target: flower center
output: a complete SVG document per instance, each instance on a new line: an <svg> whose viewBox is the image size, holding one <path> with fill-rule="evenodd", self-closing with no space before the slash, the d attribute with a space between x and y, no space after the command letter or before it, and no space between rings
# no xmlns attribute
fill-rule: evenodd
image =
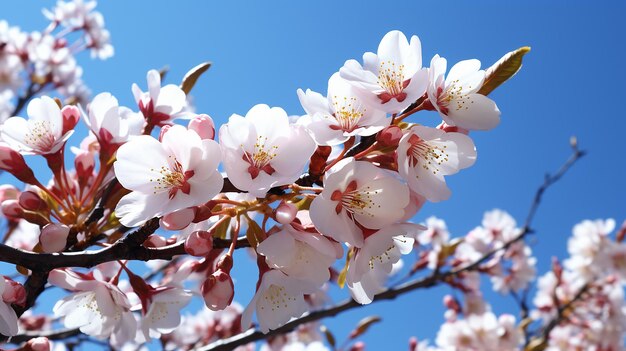
<svg viewBox="0 0 626 351"><path fill-rule="evenodd" d="M48 121L30 121L30 129L25 138L25 142L34 149L35 149L41 152L45 152L50 151L53 147L55 143L56 139L52 131L52 124Z"/></svg>
<svg viewBox="0 0 626 351"><path fill-rule="evenodd" d="M263 299L270 305L272 311L278 310L282 308L287 308L291 302L296 300L295 297L288 295L285 291L284 286L277 286L272 284L265 292L263 295ZM262 305L260 309L265 309Z"/></svg>
<svg viewBox="0 0 626 351"><path fill-rule="evenodd" d="M155 182L153 194L156 194L165 191L169 191L169 198L171 199L176 195L179 190L188 195L190 192L190 185L187 181L193 176L195 172L191 170L189 171L184 171L181 164L177 160L176 158L171 155L168 156L170 163L170 167L162 166L157 170L152 168L151 171L160 173L160 177L148 180L151 182Z"/></svg>
<svg viewBox="0 0 626 351"><path fill-rule="evenodd" d="M248 170L253 180L263 171L269 175L273 174L275 170L270 163L277 154L278 146L268 146L267 143L268 137L259 136L256 143L254 145L254 149L251 153L245 150L242 159L250 164ZM242 149L243 145L241 145Z"/></svg>
<svg viewBox="0 0 626 351"><path fill-rule="evenodd" d="M412 135L409 139L410 146L407 151L407 155L409 160L409 165L412 167L416 167L419 165L426 170L431 172L436 175L440 171L438 167L449 160L449 155L446 150L447 146L446 145L440 146L428 143L416 135ZM419 174L415 176L419 179Z"/></svg>
<svg viewBox="0 0 626 351"><path fill-rule="evenodd" d="M356 129L359 121L364 115L366 111L366 108L361 108L361 105L355 97L345 97L341 98L335 95L333 98L334 111L333 116L340 126L331 125L330 129L339 129L347 132L351 132Z"/></svg>
<svg viewBox="0 0 626 351"><path fill-rule="evenodd" d="M380 207L380 205L375 204L372 197L381 190L373 190L368 186L363 189L358 189L356 181L351 181L344 192L337 190L334 191L331 196L331 200L338 201L335 210L338 215L344 209L348 212L348 216L351 217L355 214L373 217L375 216L369 211L375 207Z"/></svg>
<svg viewBox="0 0 626 351"><path fill-rule="evenodd" d="M439 87L437 91L437 103L443 113L447 115L450 108L456 109L456 111L462 110L466 110L470 107L466 102L473 103L470 99L469 94L466 93L464 88L460 83L458 79L453 81L444 89ZM471 86L468 86L468 90L472 88Z"/></svg>
<svg viewBox="0 0 626 351"><path fill-rule="evenodd" d="M378 85L386 91L378 95L383 104L394 98L399 102L405 101L407 94L403 90L407 87L410 82L410 79L404 80L404 64L396 65L395 62L389 61L381 61L378 73Z"/></svg>

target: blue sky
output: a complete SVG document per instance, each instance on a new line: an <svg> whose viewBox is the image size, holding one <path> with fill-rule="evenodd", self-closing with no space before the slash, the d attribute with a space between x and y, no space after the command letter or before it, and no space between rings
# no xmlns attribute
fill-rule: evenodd
<svg viewBox="0 0 626 351"><path fill-rule="evenodd" d="M527 45L532 47L519 74L492 94L502 113L502 123L493 131L472 134L479 153L475 166L448 179L454 196L447 202L427 205L416 217L418 221L433 215L446 219L454 235L461 235L480 223L484 210L501 207L523 222L534 192L546 172L556 170L569 155L568 137L576 135L582 148L590 153L558 184L548 192L534 223L537 234L531 239L541 273L548 267L551 256L564 257L572 226L583 219L614 218L620 223L626 218L625 145L622 134L626 127L624 108L626 69L623 63L626 2L536 1L509 3L494 0L475 2L462 1L348 2L333 1L301 2L213 2L203 1L101 2L97 9L103 13L117 53L105 63L84 56L79 60L84 68L84 79L94 92L110 91L125 105L134 104L130 88L133 81L145 88L145 72L169 65L168 82L177 83L188 69L207 59L214 64L192 91L198 112L208 113L221 125L233 113L243 114L257 102L283 107L291 114L303 114L295 92L297 88L308 88L325 93L328 77L340 68L346 59L359 58L366 51L375 51L382 36L393 28L421 38L425 66L435 53L447 58L450 63L469 58L478 58L486 68L508 51ZM340 340L361 317L376 313L385 319L363 338L371 349L405 350L409 335L433 339L442 320L441 298L447 287L413 293L390 303L378 303L327 322ZM47 24L39 9L53 6L53 1L14 3L4 7L0 17L27 30L41 29ZM514 310L512 301L506 297L494 299L497 311ZM411 121L433 125L437 121L432 113L415 115ZM238 289L236 299L245 304L253 292ZM254 279L253 270L241 272L240 283Z"/></svg>

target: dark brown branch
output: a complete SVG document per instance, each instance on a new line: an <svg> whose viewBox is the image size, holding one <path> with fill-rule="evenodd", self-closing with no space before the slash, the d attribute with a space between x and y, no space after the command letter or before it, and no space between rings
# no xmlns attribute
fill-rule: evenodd
<svg viewBox="0 0 626 351"><path fill-rule="evenodd" d="M559 180L584 153L575 147L572 155L560 169L553 175L547 175L543 183L537 190L523 229L518 235L501 247L486 254L478 260L468 265L444 272L435 271L430 275L424 278L417 279L399 286L391 288L375 296L374 302L394 299L398 296L417 289L433 287L442 282L446 282L464 272L477 270L481 264L488 260L495 254L508 248L515 243L523 239L527 234L532 232L530 228L532 221L544 193L548 188ZM289 332L303 324L334 316L348 310L364 306L351 299L325 309L312 312L265 334L259 331L252 329L229 338L217 341L194 351L227 351L246 344Z"/></svg>

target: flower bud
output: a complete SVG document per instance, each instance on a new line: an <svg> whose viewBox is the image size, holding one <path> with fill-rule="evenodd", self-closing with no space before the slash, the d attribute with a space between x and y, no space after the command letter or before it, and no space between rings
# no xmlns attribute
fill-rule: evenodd
<svg viewBox="0 0 626 351"><path fill-rule="evenodd" d="M231 304L234 296L234 285L232 279L229 274L220 269L218 270L208 277L202 285L201 290L206 306L213 311L219 311L224 309Z"/></svg>
<svg viewBox="0 0 626 351"><path fill-rule="evenodd" d="M294 204L285 202L281 202L275 211L275 215L276 221L282 224L288 224L292 222L295 218L298 212L297 208Z"/></svg>
<svg viewBox="0 0 626 351"><path fill-rule="evenodd" d="M22 285L8 278L0 276L0 279L4 279L5 283L5 288L2 295L2 300L7 303L12 304L21 305L19 306L24 306L26 301L26 291Z"/></svg>
<svg viewBox="0 0 626 351"><path fill-rule="evenodd" d="M5 144L0 144L0 169L9 172L19 180L29 184L38 184L33 172L27 164L21 154Z"/></svg>
<svg viewBox="0 0 626 351"><path fill-rule="evenodd" d="M377 134L376 139L382 146L398 146L399 142L403 135L402 130L396 126L392 125L386 127Z"/></svg>
<svg viewBox="0 0 626 351"><path fill-rule="evenodd" d="M214 139L215 133L215 126L213 121L211 117L205 114L201 114L191 119L188 125L188 129L196 132L203 140L210 139Z"/></svg>
<svg viewBox="0 0 626 351"><path fill-rule="evenodd" d="M184 245L185 251L189 254L193 256L202 257L206 256L212 249L212 237L210 233L206 231L193 231L187 238Z"/></svg>
<svg viewBox="0 0 626 351"><path fill-rule="evenodd" d="M69 234L70 228L62 224L50 223L43 227L39 238L43 251L47 253L61 252L65 247L67 243L67 239Z"/></svg>
<svg viewBox="0 0 626 351"><path fill-rule="evenodd" d="M75 157L74 161L76 172L77 178L83 183L92 176L95 166L95 162L94 155L87 151L80 151Z"/></svg>
<svg viewBox="0 0 626 351"><path fill-rule="evenodd" d="M51 345L49 340L45 337L39 337L29 340L25 346L24 350L35 351L50 351L51 349Z"/></svg>
<svg viewBox="0 0 626 351"><path fill-rule="evenodd" d="M24 210L19 204L18 200L5 200L0 206L1 209L4 216L11 220L17 221L23 218Z"/></svg>
<svg viewBox="0 0 626 351"><path fill-rule="evenodd" d="M18 202L21 207L26 210L31 211L35 211L35 212L43 210L47 208L46 204L35 191L23 191L19 196Z"/></svg>
<svg viewBox="0 0 626 351"><path fill-rule="evenodd" d="M183 229L189 225L193 220L195 216L195 208L191 207L190 208L186 208L167 214L161 218L160 223L162 227L168 230L176 231Z"/></svg>
<svg viewBox="0 0 626 351"><path fill-rule="evenodd" d="M71 130L73 130L80 118L80 113L79 109L75 106L71 105L66 105L68 106L63 107L61 111L63 119L62 134L64 134Z"/></svg>
<svg viewBox="0 0 626 351"><path fill-rule="evenodd" d="M171 125L163 125L161 128L159 136L159 141L162 142L164 135L168 132L171 127Z"/></svg>
<svg viewBox="0 0 626 351"><path fill-rule="evenodd" d="M364 351L365 349L365 343L361 341L359 341L352 345L352 347L348 350L353 351Z"/></svg>

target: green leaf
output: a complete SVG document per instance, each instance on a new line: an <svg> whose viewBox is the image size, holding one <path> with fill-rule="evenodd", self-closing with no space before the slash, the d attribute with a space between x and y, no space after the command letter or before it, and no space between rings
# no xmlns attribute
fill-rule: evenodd
<svg viewBox="0 0 626 351"><path fill-rule="evenodd" d="M196 83L199 77L210 68L212 62L205 62L196 66L187 72L187 73L183 78L180 87L186 94L190 94L189 93L192 89Z"/></svg>
<svg viewBox="0 0 626 351"><path fill-rule="evenodd" d="M526 46L510 52L505 55L493 65L486 70L486 76L483 85L478 93L483 95L487 95L518 72L522 65L522 59L524 55L530 51L530 47Z"/></svg>
<svg viewBox="0 0 626 351"><path fill-rule="evenodd" d="M350 339L354 339L363 334L369 329L372 324L373 326L373 324L381 321L381 318L377 316L370 316L363 319L359 322L357 326L350 334Z"/></svg>

